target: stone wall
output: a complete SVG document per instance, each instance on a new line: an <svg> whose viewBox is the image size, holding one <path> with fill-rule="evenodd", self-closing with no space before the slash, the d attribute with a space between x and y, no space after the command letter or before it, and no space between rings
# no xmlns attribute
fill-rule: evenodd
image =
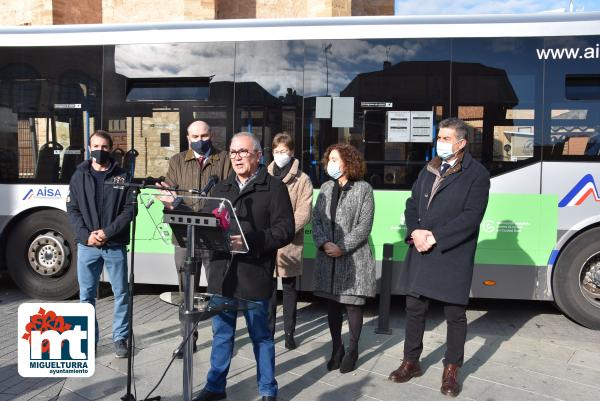
<svg viewBox="0 0 600 401"><path fill-rule="evenodd" d="M154 22L176 22L190 20L215 19L215 0L172 0L168 1L162 0L102 0L102 23L131 23Z"/></svg>
<svg viewBox="0 0 600 401"><path fill-rule="evenodd" d="M0 10L0 25L53 25L52 0L6 0L2 2L2 6Z"/></svg>
<svg viewBox="0 0 600 401"><path fill-rule="evenodd" d="M394 0L169 0L3 0L0 7L0 25L34 25L108 23L170 22L221 19L285 18L380 15L392 15L394 11Z"/></svg>
<svg viewBox="0 0 600 401"><path fill-rule="evenodd" d="M75 1L71 0L53 0L52 5L53 25L70 24L98 24L102 23L102 0L79 0Z"/></svg>
<svg viewBox="0 0 600 401"><path fill-rule="evenodd" d="M375 16L394 15L394 0L352 0L351 2L352 16Z"/></svg>

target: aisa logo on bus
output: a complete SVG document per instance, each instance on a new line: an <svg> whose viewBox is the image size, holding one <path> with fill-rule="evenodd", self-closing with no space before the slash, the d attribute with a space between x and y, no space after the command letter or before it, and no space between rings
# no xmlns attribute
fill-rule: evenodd
<svg viewBox="0 0 600 401"><path fill-rule="evenodd" d="M558 206L561 208L581 205L588 197L592 197L596 202L600 202L600 195L596 186L592 174L587 174L579 181L563 199L559 202Z"/></svg>
<svg viewBox="0 0 600 401"><path fill-rule="evenodd" d="M93 375L95 368L95 315L94 308L91 304L83 303L22 303L18 309L18 373L24 377L89 377Z"/></svg>
<svg viewBox="0 0 600 401"><path fill-rule="evenodd" d="M44 187L42 188L30 188L29 190L21 200L40 199L48 199L63 198L59 188Z"/></svg>

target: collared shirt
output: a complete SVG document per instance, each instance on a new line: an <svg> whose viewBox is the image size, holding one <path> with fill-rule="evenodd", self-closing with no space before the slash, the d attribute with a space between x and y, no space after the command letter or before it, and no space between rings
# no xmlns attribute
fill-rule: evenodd
<svg viewBox="0 0 600 401"><path fill-rule="evenodd" d="M252 176L251 176L243 183L240 181L238 176L236 174L235 179L238 185L240 192L258 175L261 169L260 165L259 167Z"/></svg>
<svg viewBox="0 0 600 401"><path fill-rule="evenodd" d="M204 154L200 154L193 150L192 150L196 159L198 160L198 159L202 158L202 164L204 164L209 157L211 153L212 147Z"/></svg>

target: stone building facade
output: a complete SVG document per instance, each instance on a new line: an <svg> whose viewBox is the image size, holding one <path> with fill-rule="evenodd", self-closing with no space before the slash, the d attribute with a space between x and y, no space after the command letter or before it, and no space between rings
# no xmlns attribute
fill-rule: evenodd
<svg viewBox="0 0 600 401"><path fill-rule="evenodd" d="M171 0L167 2L162 0L5 0L1 2L0 25L45 25L111 23L172 22L223 19L323 17L381 15L394 15L394 0Z"/></svg>

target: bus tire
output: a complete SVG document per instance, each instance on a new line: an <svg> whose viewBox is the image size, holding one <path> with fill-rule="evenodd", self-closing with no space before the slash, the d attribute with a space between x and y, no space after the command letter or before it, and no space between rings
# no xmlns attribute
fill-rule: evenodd
<svg viewBox="0 0 600 401"><path fill-rule="evenodd" d="M76 242L64 211L47 209L30 214L15 224L8 236L6 257L9 273L16 284L24 293L33 298L45 300L63 300L73 297L78 291L78 287L76 263Z"/></svg>
<svg viewBox="0 0 600 401"><path fill-rule="evenodd" d="M583 233L570 242L559 256L552 279L554 297L557 305L568 317L580 324L591 329L600 329L600 284L600 231L600 227L595 227Z"/></svg>

